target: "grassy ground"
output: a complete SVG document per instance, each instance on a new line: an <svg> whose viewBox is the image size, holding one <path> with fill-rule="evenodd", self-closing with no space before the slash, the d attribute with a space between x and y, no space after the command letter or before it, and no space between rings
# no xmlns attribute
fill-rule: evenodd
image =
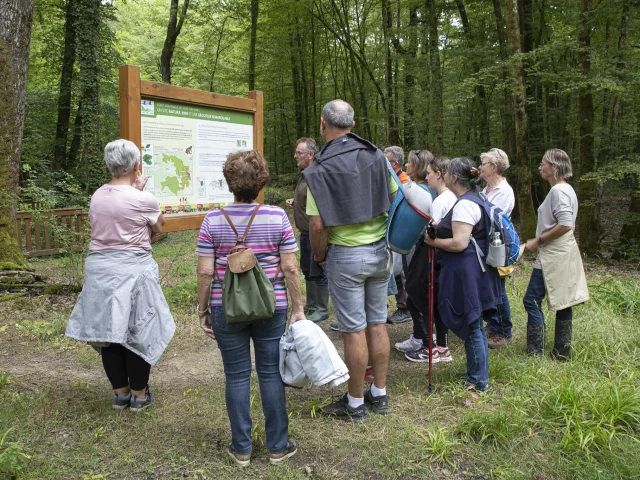
<svg viewBox="0 0 640 480"><path fill-rule="evenodd" d="M252 381L252 406L255 446L251 468L240 470L232 466L224 451L231 437L224 402L224 378L219 351L197 328L195 283L194 232L175 233L154 248L164 288L178 327L176 336L152 373L151 382L159 401L152 410L139 415L111 410L111 392L97 354L87 345L65 339L63 332L76 296L4 297L0 303L0 479L17 472L24 478L285 478L342 479L365 478L500 478L509 479L640 478L640 392L638 385L640 370L640 289L633 273L621 274L618 267L588 266L593 301L574 310L575 358L569 363L527 358L525 351L526 318L521 301L531 268L523 264L508 283L514 321L514 342L499 352L490 352L490 392L478 398L467 397L458 386L464 370L464 351L458 339L451 338L454 363L434 366L435 395L427 396L426 365L407 362L399 352L392 350L388 389L393 413L385 417L374 416L364 425L350 425L315 415L318 407L343 393L343 389L317 388L287 391L291 436L300 441L299 453L284 466L268 467L257 378ZM66 257L33 261L34 268L52 281L73 282L82 279L78 259ZM392 343L407 339L411 326L406 323L388 328ZM341 337L328 328L332 318L320 324L341 351ZM549 322L547 350L552 347L553 321Z"/></svg>

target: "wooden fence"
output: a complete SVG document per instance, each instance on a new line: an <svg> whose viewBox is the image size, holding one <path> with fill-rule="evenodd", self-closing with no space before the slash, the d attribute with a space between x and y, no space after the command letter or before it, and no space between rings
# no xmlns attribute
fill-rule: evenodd
<svg viewBox="0 0 640 480"><path fill-rule="evenodd" d="M88 216L80 209L56 209L34 213L26 212L18 212L16 216L17 220L17 234L19 243L28 257L34 257L50 255L74 251L82 251L87 237L85 233L85 224L88 228Z"/></svg>

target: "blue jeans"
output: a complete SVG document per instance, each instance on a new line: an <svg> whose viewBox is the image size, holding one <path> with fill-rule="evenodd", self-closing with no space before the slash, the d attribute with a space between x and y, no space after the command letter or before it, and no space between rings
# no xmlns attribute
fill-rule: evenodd
<svg viewBox="0 0 640 480"><path fill-rule="evenodd" d="M531 275L527 290L523 298L524 307L528 315L528 323L533 324L543 325L545 321L541 305L546 293L544 281L544 277L542 269L534 268ZM572 308L569 307L564 309L556 311L556 320L572 320Z"/></svg>
<svg viewBox="0 0 640 480"><path fill-rule="evenodd" d="M253 339L256 365L265 420L266 444L270 453L280 453L285 450L288 440L288 417L286 409L284 385L279 372L279 341L285 330L286 324L286 310L277 310L271 318L238 324L227 324L222 307L212 307L211 323L222 357L226 381L225 399L231 427L233 449L240 454L249 454L252 450L252 421L250 413L250 380L252 368L250 350L250 339Z"/></svg>
<svg viewBox="0 0 640 480"><path fill-rule="evenodd" d="M512 324L509 300L506 291L506 278L500 278L501 290L502 304L497 305L497 309L492 316L487 322L487 328L497 333L499 336L509 338L512 336Z"/></svg>
<svg viewBox="0 0 640 480"><path fill-rule="evenodd" d="M467 339L464 343L465 347L467 368L466 373L466 377L468 382L475 385L477 390L483 391L487 389L488 383L488 358L489 358L487 338L483 323L483 318L481 317L469 324L469 334Z"/></svg>
<svg viewBox="0 0 640 480"><path fill-rule="evenodd" d="M317 285L322 286L328 285L328 281L326 277L320 278L317 276L312 278L311 266L313 262L313 254L309 235L301 233L299 237L300 249L300 266L305 279L305 281L314 281ZM319 264L314 264L320 269L322 268L317 265Z"/></svg>

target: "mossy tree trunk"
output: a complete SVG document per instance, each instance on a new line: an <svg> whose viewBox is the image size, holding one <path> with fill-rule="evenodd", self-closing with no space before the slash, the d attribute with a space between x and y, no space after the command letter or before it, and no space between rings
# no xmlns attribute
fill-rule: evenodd
<svg viewBox="0 0 640 480"><path fill-rule="evenodd" d="M25 270L26 266L16 234L16 210L25 104L26 98L27 74L29 58L29 48L34 0L3 0L0 21L0 110L2 114L0 118L0 271L13 270Z"/></svg>

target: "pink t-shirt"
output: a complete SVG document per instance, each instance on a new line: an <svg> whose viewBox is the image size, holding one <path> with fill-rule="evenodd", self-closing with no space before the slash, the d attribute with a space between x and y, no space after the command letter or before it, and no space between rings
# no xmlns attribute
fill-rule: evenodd
<svg viewBox="0 0 640 480"><path fill-rule="evenodd" d="M151 193L140 191L131 186L106 184L99 188L92 197L89 210L89 216L91 227L91 237L90 250L119 250L142 249L151 250L150 238L151 234L150 226L156 223L160 214L159 203Z"/></svg>

